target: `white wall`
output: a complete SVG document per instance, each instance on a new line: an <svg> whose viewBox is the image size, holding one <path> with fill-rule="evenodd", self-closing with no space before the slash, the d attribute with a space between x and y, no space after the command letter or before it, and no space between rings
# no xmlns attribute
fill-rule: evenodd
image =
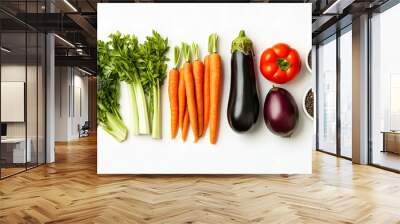
<svg viewBox="0 0 400 224"><path fill-rule="evenodd" d="M55 87L56 85L55 92L55 141L64 141L68 140L68 125L67 125L69 114L68 112L69 106L68 102L69 98L68 94L69 90L68 91L70 81L69 80L69 75L68 71L69 71L67 67L55 67Z"/></svg>
<svg viewBox="0 0 400 224"><path fill-rule="evenodd" d="M67 141L79 138L78 125L83 125L88 119L88 78L81 72L78 69L70 67L56 67L56 76L55 107L55 114L56 126L55 141ZM81 105L81 112L80 114L79 105Z"/></svg>
<svg viewBox="0 0 400 224"><path fill-rule="evenodd" d="M83 125L85 121L88 121L88 80L87 76L82 76L82 74L80 71L77 76L76 70L75 69L74 81L73 86L74 84L74 93L73 91L74 97L73 95L75 105L73 109L73 114L72 125L71 134L75 139L79 135L77 126L79 125Z"/></svg>

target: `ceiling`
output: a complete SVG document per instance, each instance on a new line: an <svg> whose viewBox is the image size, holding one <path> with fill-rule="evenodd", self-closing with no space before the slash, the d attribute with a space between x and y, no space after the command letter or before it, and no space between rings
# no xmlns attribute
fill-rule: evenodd
<svg viewBox="0 0 400 224"><path fill-rule="evenodd" d="M41 32L55 32L60 38L55 38L56 50L56 64L86 67L94 72L96 69L96 55L97 3L113 2L111 3L128 2L189 2L182 0L77 0L47 0L47 5L45 0L1 0L0 5L0 21L3 32L15 34L7 34L5 38L9 38L11 42L14 41L15 48L18 49L17 45L23 44L16 33L27 28ZM335 32L337 21L346 17L350 17L349 21L351 22L351 17L372 8L379 6L389 0L253 0L249 1L241 0L221 0L217 1L213 0L198 0L190 2L258 2L281 3L312 3L313 15L312 19L313 27L313 37L314 43L330 35L330 32Z"/></svg>

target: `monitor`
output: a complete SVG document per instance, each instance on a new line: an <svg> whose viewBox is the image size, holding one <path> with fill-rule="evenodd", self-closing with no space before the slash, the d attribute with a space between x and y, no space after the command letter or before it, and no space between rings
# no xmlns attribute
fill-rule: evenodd
<svg viewBox="0 0 400 224"><path fill-rule="evenodd" d="M3 136L7 136L7 124L5 123L1 123L1 134L2 138Z"/></svg>

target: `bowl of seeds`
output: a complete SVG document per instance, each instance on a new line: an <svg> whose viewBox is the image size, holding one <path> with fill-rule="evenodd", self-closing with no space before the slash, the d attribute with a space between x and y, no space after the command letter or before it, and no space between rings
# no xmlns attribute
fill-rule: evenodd
<svg viewBox="0 0 400 224"><path fill-rule="evenodd" d="M309 88L305 93L303 97L303 110L305 114L306 114L309 119L313 120L314 118L314 93L312 89L313 88Z"/></svg>

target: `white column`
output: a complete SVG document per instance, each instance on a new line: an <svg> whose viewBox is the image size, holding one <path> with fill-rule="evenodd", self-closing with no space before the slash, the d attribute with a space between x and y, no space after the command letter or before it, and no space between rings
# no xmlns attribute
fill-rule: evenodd
<svg viewBox="0 0 400 224"><path fill-rule="evenodd" d="M354 163L363 164L368 164L368 88L368 15L363 15L353 20L352 27L352 65L353 63L352 90L353 97L352 104L352 159Z"/></svg>
<svg viewBox="0 0 400 224"><path fill-rule="evenodd" d="M47 102L46 115L47 115L46 120L47 124L46 129L46 141L47 145L46 152L46 163L51 163L55 161L55 147L54 143L55 129L55 51L54 34L47 34L46 39L47 50L46 55L47 64L46 79L47 88L46 97Z"/></svg>

